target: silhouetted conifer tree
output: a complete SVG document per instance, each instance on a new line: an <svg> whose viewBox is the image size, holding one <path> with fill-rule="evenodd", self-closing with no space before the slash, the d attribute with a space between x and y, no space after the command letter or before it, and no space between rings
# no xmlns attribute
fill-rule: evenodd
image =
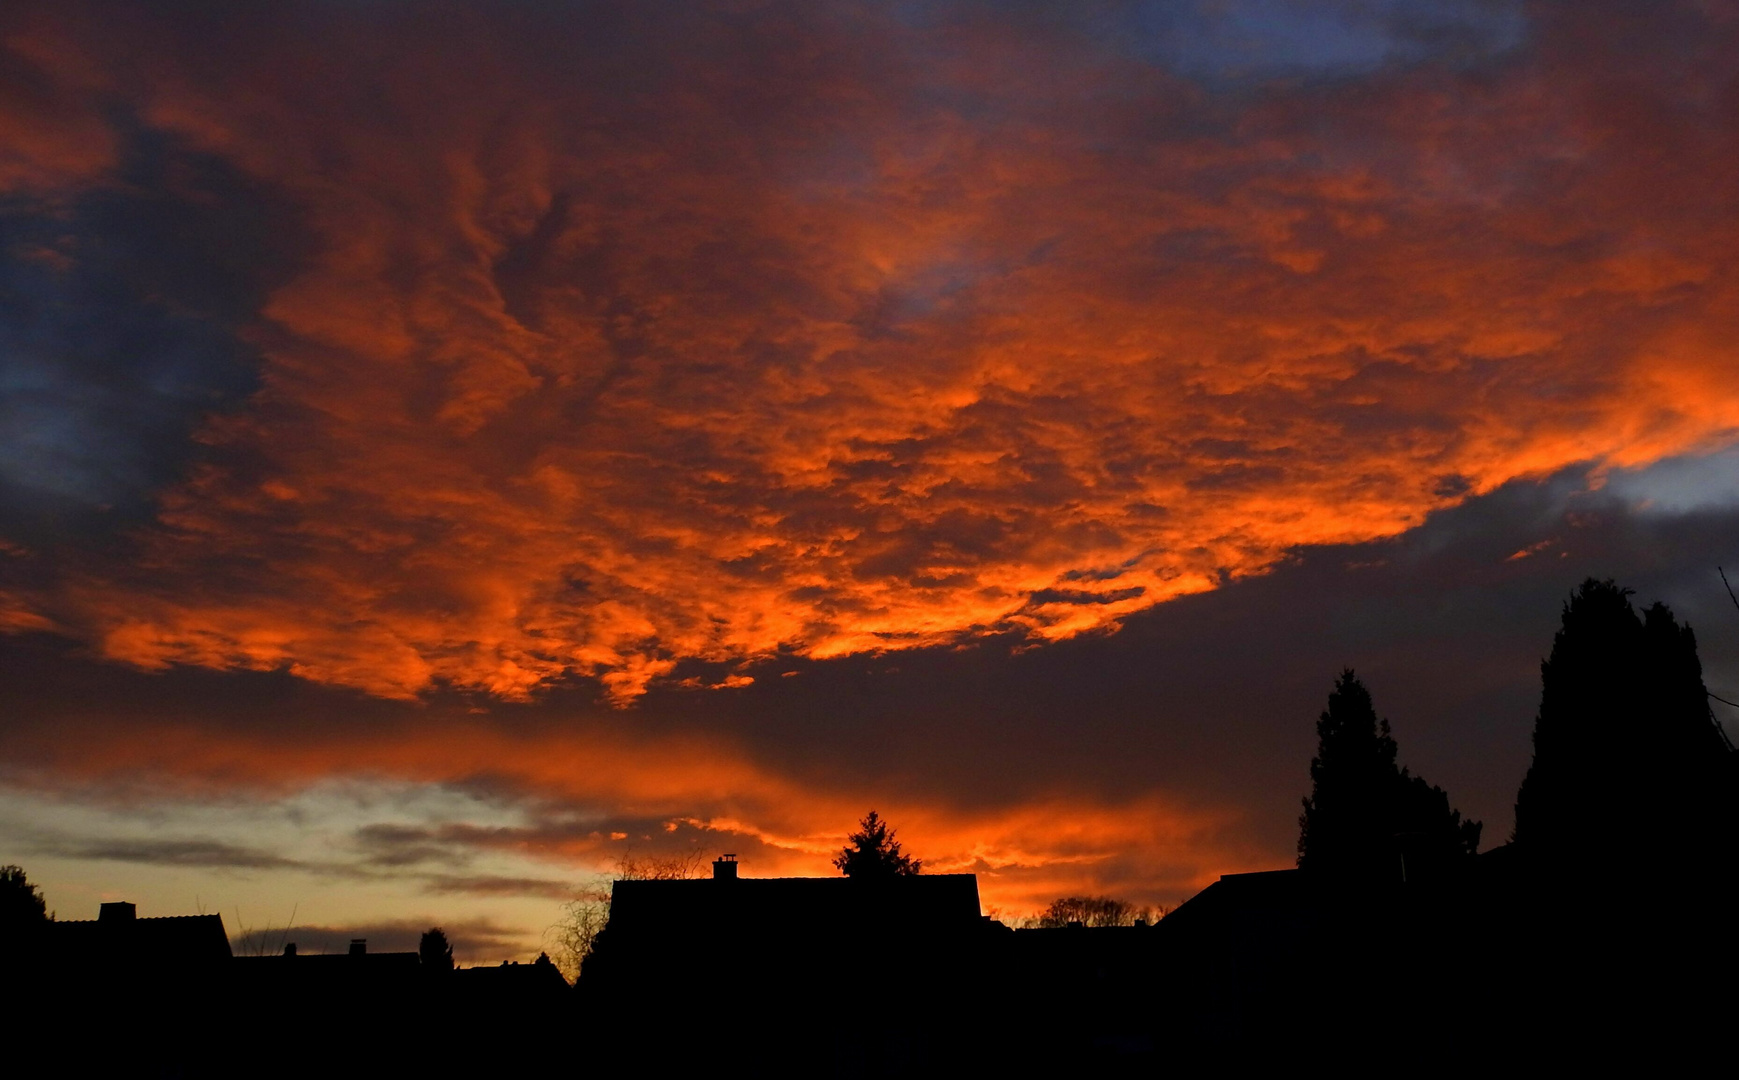
<svg viewBox="0 0 1739 1080"><path fill-rule="evenodd" d="M1534 732L1534 757L1517 797L1515 839L1519 847L1547 864L1664 860L1686 870L1732 860L1736 819L1733 757L1712 720L1692 629L1677 623L1667 606L1657 603L1639 617L1626 591L1611 581L1587 579L1566 603L1549 658L1542 663L1542 694Z"/></svg>
<svg viewBox="0 0 1739 1080"><path fill-rule="evenodd" d="M919 874L922 862L903 853L894 832L873 808L860 823L860 829L848 837L847 845L834 859L834 865L848 877L870 879Z"/></svg>
<svg viewBox="0 0 1739 1080"><path fill-rule="evenodd" d="M418 949L420 961L424 970L431 973L452 971L454 967L453 950L442 928L434 927L422 934Z"/></svg>
<svg viewBox="0 0 1739 1080"><path fill-rule="evenodd" d="M1347 876L1396 880L1428 873L1476 851L1482 824L1463 820L1442 790L1396 765L1397 748L1387 721L1378 719L1369 693L1350 668L1341 674L1317 723L1319 749L1311 764L1312 795L1304 800L1297 863L1301 869Z"/></svg>

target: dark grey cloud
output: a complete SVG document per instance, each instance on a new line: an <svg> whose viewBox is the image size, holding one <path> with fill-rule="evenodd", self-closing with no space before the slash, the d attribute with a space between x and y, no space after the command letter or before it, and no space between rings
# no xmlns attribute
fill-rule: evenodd
<svg viewBox="0 0 1739 1080"><path fill-rule="evenodd" d="M300 954L346 953L354 939L362 938L369 952L415 952L423 932L439 926L453 947L456 959L462 964L486 957L521 955L530 960L537 952L520 931L489 919L442 919L435 914L422 917L341 925L300 925L230 928L233 951L239 955L270 955L280 953L286 943L295 943Z"/></svg>
<svg viewBox="0 0 1739 1080"><path fill-rule="evenodd" d="M286 857L258 848L207 838L160 840L136 838L77 838L37 836L24 845L33 853L67 859L120 862L180 868L252 871L301 871L323 879L412 881L432 895L523 896L565 900L574 896L576 885L556 879L465 873L454 870L472 861L478 849L553 845L571 837L563 830L549 827L514 830L484 830L458 823L428 828L383 823L363 827L354 832L365 852L360 861L311 861ZM448 867L440 872L426 869L430 863Z"/></svg>
<svg viewBox="0 0 1739 1080"><path fill-rule="evenodd" d="M1221 89L1281 80L1344 78L1394 66L1435 63L1463 66L1495 59L1525 43L1529 30L1526 4L1518 0L1317 0L1308 4L1282 0L1123 0L1077 5L971 0L905 4L910 20L926 26L977 15L1038 25L1051 35L1083 35L1120 54L1135 57L1192 80Z"/></svg>
<svg viewBox="0 0 1739 1080"><path fill-rule="evenodd" d="M516 896L539 897L564 901L572 899L578 891L577 886L569 882L551 879L479 875L472 876L454 875L435 875L429 879L426 889L429 893L440 895Z"/></svg>
<svg viewBox="0 0 1739 1080"><path fill-rule="evenodd" d="M65 858L112 861L182 867L252 870L303 869L307 864L262 850L208 839L171 840L111 839L107 840L52 840L39 842L36 851Z"/></svg>
<svg viewBox="0 0 1739 1080"><path fill-rule="evenodd" d="M270 289L285 279L307 234L291 204L223 159L191 149L177 138L122 122L122 155L111 177L71 195L16 192L0 198L0 534L30 545L93 527L106 531L139 520L159 487L181 474L198 449L192 435L206 416L235 407L257 388L258 348L245 335Z"/></svg>
<svg viewBox="0 0 1739 1080"><path fill-rule="evenodd" d="M378 823L362 827L354 832L354 839L363 852L367 865L383 868L403 868L432 863L443 864L461 864L469 860L471 852L452 842L438 830L430 827L389 823Z"/></svg>

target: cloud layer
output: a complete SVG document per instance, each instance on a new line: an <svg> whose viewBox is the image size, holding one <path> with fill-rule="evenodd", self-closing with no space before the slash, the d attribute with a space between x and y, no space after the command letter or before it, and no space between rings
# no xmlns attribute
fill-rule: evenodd
<svg viewBox="0 0 1739 1080"><path fill-rule="evenodd" d="M6 475L74 499L115 500L94 481L141 485L155 513L102 548L12 569L8 623L63 626L131 664L263 668L404 698L443 684L516 699L569 675L593 676L621 703L685 663L828 657L946 643L1011 629L1047 641L1114 626L1131 612L1268 569L1293 548L1392 537L1470 495L1579 462L1629 466L1731 443L1739 410L1735 22L1709 5L1541 5L1483 22L1454 5L1286 29L1247 11L1283 64L1228 65L1227 25L1157 25L1134 6L1083 22L941 4L917 14L860 5L414 7L389 4L154 17L128 8L37 9L9 20L3 195L12 210L69 227L20 232L5 254L50 293L101 272L134 275L109 298L118 309L162 308L155 332L88 346L119 368L189 354L165 402L255 386L246 400L196 414L169 403L149 425L102 435L157 446L177 424L192 451L166 483L133 452L81 437L97 407L52 388L90 382L54 338L30 347L34 426L7 422ZM137 253L104 270L81 228L102 199L147 198L168 207L208 206L237 224L175 256L176 280L255 264L246 289L147 289L163 260Z"/></svg>
<svg viewBox="0 0 1739 1080"><path fill-rule="evenodd" d="M419 915L421 925L483 919L514 930L511 946L475 954L481 961L533 956L566 891L586 888L623 855L739 852L749 875L820 874L854 820L873 805L933 868L976 871L988 907L1020 915L1064 894L1106 893L1145 903L1176 903L1220 874L1288 863L1318 714L1339 668L1355 665L1393 725L1405 760L1502 841L1527 757L1541 661L1569 587L1589 573L1618 575L1645 603L1664 598L1696 628L1711 689L1739 701L1739 619L1712 568L1739 565L1739 476L1732 453L1613 474L1596 490L1583 469L1479 496L1390 541L1309 549L1265 574L1129 616L1119 635L1086 635L1033 650L1014 634L967 649L920 649L889 656L780 661L793 678L766 678L728 694L660 682L628 716L597 703L588 685L556 686L531 703L502 703L448 690L411 702L376 698L284 674L182 667L154 674L106 662L53 635L14 636L0 644L0 858L27 866L64 917L88 917L99 899L132 899L155 913L188 912L199 899L230 916L349 927ZM1739 713L1716 706L1736 733Z"/></svg>

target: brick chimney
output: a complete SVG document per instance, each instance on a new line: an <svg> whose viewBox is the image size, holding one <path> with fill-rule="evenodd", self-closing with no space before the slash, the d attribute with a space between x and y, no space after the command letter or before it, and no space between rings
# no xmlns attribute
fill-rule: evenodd
<svg viewBox="0 0 1739 1080"><path fill-rule="evenodd" d="M738 880L736 856L734 853L725 853L713 862L713 876L715 880Z"/></svg>
<svg viewBox="0 0 1739 1080"><path fill-rule="evenodd" d="M366 954L366 938L359 938L350 940L348 955L353 956L362 956Z"/></svg>
<svg viewBox="0 0 1739 1080"><path fill-rule="evenodd" d="M99 914L99 923L116 925L135 922L136 917L136 909L134 904L129 902L105 902L100 905Z"/></svg>

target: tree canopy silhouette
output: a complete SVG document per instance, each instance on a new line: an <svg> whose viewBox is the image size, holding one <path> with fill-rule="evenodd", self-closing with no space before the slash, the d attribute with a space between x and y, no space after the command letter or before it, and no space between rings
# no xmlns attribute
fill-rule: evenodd
<svg viewBox="0 0 1739 1080"><path fill-rule="evenodd" d="M29 955L40 942L42 931L50 920L44 900L38 887L30 883L24 870L16 865L0 866L0 959L11 963Z"/></svg>
<svg viewBox="0 0 1739 1080"><path fill-rule="evenodd" d="M903 853L895 832L872 808L861 821L859 830L848 837L846 846L833 860L835 866L848 877L870 879L920 874L922 862Z"/></svg>
<svg viewBox="0 0 1739 1080"><path fill-rule="evenodd" d="M26 929L47 921L46 905L38 887L29 882L25 871L18 865L0 866L0 930L8 932Z"/></svg>
<svg viewBox="0 0 1739 1080"><path fill-rule="evenodd" d="M1298 864L1301 869L1352 876L1401 879L1432 872L1477 851L1482 823L1462 820L1443 791L1396 764L1397 750L1387 719L1379 720L1369 693L1350 668L1340 675L1317 725L1319 748L1310 768L1313 788L1299 821Z"/></svg>
<svg viewBox="0 0 1739 1080"><path fill-rule="evenodd" d="M1693 632L1658 602L1639 615L1629 602L1630 591L1612 582L1589 578L1567 600L1549 657L1541 664L1542 691L1534 732L1534 757L1516 798L1516 845L1546 863L1660 859L1683 868L1733 860L1736 824L1735 762L1711 714Z"/></svg>
<svg viewBox="0 0 1739 1080"><path fill-rule="evenodd" d="M442 972L454 970L453 950L442 928L434 927L422 934L419 942L418 951L420 961L424 969L431 972Z"/></svg>
<svg viewBox="0 0 1739 1080"><path fill-rule="evenodd" d="M1065 927L1075 923L1090 927L1131 926L1136 920L1151 921L1155 915L1151 908L1138 908L1128 902L1104 896L1066 897L1055 900L1034 919L1037 926L1046 928Z"/></svg>

